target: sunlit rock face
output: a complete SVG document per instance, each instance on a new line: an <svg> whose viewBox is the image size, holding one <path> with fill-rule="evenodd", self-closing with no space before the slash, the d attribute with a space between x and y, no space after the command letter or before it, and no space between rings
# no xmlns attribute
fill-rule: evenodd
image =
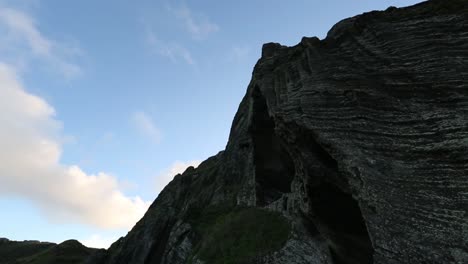
<svg viewBox="0 0 468 264"><path fill-rule="evenodd" d="M468 191L468 2L460 0L447 1L428 1L412 7L368 13L344 20L332 28L325 39L305 38L293 48L272 43L264 45L262 56L255 67L251 83L235 117L226 149L195 168L190 168L171 182L158 197L141 221L123 238L114 243L108 251L97 254L88 263L174 264L179 263L332 263L337 264L468 263Z"/></svg>

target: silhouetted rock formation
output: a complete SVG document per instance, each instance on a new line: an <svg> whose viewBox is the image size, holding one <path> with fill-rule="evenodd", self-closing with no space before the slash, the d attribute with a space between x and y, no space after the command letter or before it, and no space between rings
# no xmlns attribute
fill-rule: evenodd
<svg viewBox="0 0 468 264"><path fill-rule="evenodd" d="M126 236L115 242L109 250L96 255L89 263L109 264L244 263L279 264L332 263L337 264L468 263L468 34L468 0L437 1L433 0L406 8L367 13L342 21L332 28L325 39L305 38L293 48L274 43L265 44L246 94L233 121L230 137L225 150L203 162L197 169L191 168L176 177L160 194L146 214Z"/></svg>
<svg viewBox="0 0 468 264"><path fill-rule="evenodd" d="M102 258L102 263L328 263L346 264L381 263L468 263L467 205L468 197L468 1L429 1L412 7L368 13L344 20L332 28L325 39L305 38L293 48L274 43L265 44L246 94L235 117L226 150L202 163L197 169L191 168L176 177L162 192L144 217L127 236L116 242ZM215 226L235 209L255 207L260 215L264 209L276 212L288 222L289 226L279 225L278 231L287 231L290 235L276 237L278 243L258 250L271 233L255 234L255 241L243 248L228 246L230 240L243 241L244 237L238 234L225 234L226 238L217 240L209 226ZM215 259L206 251L207 247L220 256ZM258 231L253 223L251 233Z"/></svg>

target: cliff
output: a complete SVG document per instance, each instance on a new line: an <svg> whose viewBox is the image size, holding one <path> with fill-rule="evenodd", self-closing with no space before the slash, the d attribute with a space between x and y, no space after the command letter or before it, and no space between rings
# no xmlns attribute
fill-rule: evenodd
<svg viewBox="0 0 468 264"><path fill-rule="evenodd" d="M411 7L367 13L341 21L331 29L325 39L305 38L293 48L274 43L265 44L244 98L234 119L226 149L202 163L198 168L190 168L176 177L159 195L145 215L126 236L115 242L108 251L99 251L88 263L107 264L249 263L278 264L332 263L337 264L468 263L468 0L431 0Z"/></svg>
<svg viewBox="0 0 468 264"><path fill-rule="evenodd" d="M181 175L177 175L158 197L144 217L126 236L115 243L97 262L110 264L125 263L276 263L374 263L378 264L425 263L468 263L468 209L468 1L429 1L407 8L390 8L382 12L371 12L341 21L331 29L325 39L305 38L293 48L274 43L265 44L246 94L235 117L226 149L203 163L196 169L190 168Z"/></svg>
<svg viewBox="0 0 468 264"><path fill-rule="evenodd" d="M226 150L202 163L197 169L191 168L174 179L159 196L143 218L127 236L116 242L102 258L102 263L342 263L466 263L468 259L467 205L468 197L468 24L467 1L429 1L412 7L368 13L342 21L332 28L325 39L305 38L293 48L274 43L265 44L246 94L235 117Z"/></svg>

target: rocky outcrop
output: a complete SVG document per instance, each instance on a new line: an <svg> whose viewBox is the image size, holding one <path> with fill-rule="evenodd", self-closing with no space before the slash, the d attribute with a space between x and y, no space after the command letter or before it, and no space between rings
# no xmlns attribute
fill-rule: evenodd
<svg viewBox="0 0 468 264"><path fill-rule="evenodd" d="M265 44L246 94L234 119L226 150L202 163L197 169L191 168L174 179L159 196L142 219L127 236L114 243L107 253L92 261L96 263L170 264L181 263L333 263L337 264L464 263L468 262L468 39L468 1L430 1L406 8L367 13L342 21L332 28L325 39L305 38L293 48L274 43ZM259 211L249 221L250 232L264 242L275 238L279 242L261 249L255 241L239 249L228 241L245 242L245 234L235 234L246 224L241 222L223 226L234 210L252 207ZM288 232L286 238L270 231L262 231L254 224L267 209L281 219L276 228ZM218 226L236 229L215 241ZM212 251L223 259L210 259ZM280 225L280 221L287 221L287 227ZM224 244L231 244L229 253Z"/></svg>
<svg viewBox="0 0 468 264"><path fill-rule="evenodd" d="M272 264L332 263L337 264L468 263L468 2L464 0L439 1L433 0L406 8L367 13L342 21L332 28L325 39L305 38L293 48L274 43L265 44L260 59L254 69L252 80L235 116L226 149L202 163L197 169L191 168L176 177L160 194L146 214L127 235L114 243L108 251L99 251L88 263L108 264L247 263Z"/></svg>

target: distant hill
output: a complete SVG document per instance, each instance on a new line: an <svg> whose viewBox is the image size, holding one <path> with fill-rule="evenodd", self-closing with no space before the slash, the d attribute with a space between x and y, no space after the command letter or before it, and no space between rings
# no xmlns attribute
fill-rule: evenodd
<svg viewBox="0 0 468 264"><path fill-rule="evenodd" d="M0 238L0 264L70 264L81 263L98 250L86 247L76 240L68 240L58 244L46 242L32 241L11 241L4 238Z"/></svg>

